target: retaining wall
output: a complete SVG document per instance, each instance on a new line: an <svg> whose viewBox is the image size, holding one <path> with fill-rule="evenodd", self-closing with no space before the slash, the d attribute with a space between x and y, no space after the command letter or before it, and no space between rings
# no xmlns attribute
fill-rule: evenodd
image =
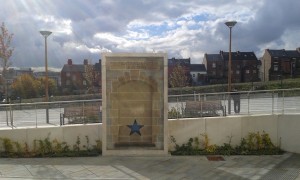
<svg viewBox="0 0 300 180"><path fill-rule="evenodd" d="M178 145L179 144L186 143L190 137L196 137L203 138L203 134L207 133L210 144L222 145L229 142L229 138L231 138L231 144L236 145L240 143L241 138L247 136L249 132L262 132L264 131L269 134L271 139L276 145L280 145L282 149L289 152L300 153L300 141L297 140L300 136L300 115L268 115L246 116L219 117L170 120L168 122L169 128L169 136L174 136ZM74 125L58 127L44 127L36 128L0 130L0 137L5 137L20 143L27 143L32 149L34 140L42 140L48 137L52 140L56 139L61 142L65 142L71 146L75 144L78 136L80 139L82 146L86 145L86 136L90 137L89 138L90 145L95 145L97 140L101 140L102 136L102 124L90 124L88 125ZM172 148L172 144L169 143L169 148Z"/></svg>

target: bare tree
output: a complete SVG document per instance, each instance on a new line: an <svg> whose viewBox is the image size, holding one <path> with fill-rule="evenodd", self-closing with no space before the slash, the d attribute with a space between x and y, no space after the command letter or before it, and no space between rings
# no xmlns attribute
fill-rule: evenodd
<svg viewBox="0 0 300 180"><path fill-rule="evenodd" d="M86 81L86 85L88 89L87 88L88 93L93 91L94 84L95 80L95 71L93 65L88 65L90 64L86 65L85 64L85 69L84 78Z"/></svg>
<svg viewBox="0 0 300 180"><path fill-rule="evenodd" d="M2 68L2 74L4 85L4 90L7 100L6 83L7 85L6 78L7 70L8 68L11 64L10 58L12 55L14 49L15 48L11 47L11 43L13 35L9 33L4 23L5 22L3 22L0 28L0 64Z"/></svg>
<svg viewBox="0 0 300 180"><path fill-rule="evenodd" d="M184 87L189 85L190 78L187 74L185 68L179 64L176 64L173 69L172 72L169 77L169 82L172 88L177 87Z"/></svg>

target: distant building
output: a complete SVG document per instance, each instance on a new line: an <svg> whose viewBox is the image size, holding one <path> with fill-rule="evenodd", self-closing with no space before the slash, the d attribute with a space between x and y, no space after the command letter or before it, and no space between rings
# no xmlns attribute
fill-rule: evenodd
<svg viewBox="0 0 300 180"><path fill-rule="evenodd" d="M238 51L231 53L232 60L231 69L231 75L232 73L231 79L232 83L251 82L255 81L259 81L259 69L261 62L257 58L254 52L242 52ZM207 72L207 76L209 84L227 83L228 79L228 70L229 52L220 51L219 54L204 54L203 64L205 65Z"/></svg>
<svg viewBox="0 0 300 180"><path fill-rule="evenodd" d="M86 58L83 63L84 64L73 64L72 59L68 59L68 60L67 64L64 65L61 71L61 84L62 92L64 93L68 93L72 92L77 94L81 94L86 92L87 86L87 81L84 77L86 70L85 66L89 65L88 64L88 60Z"/></svg>
<svg viewBox="0 0 300 180"><path fill-rule="evenodd" d="M206 69L207 73L207 79L210 84L219 84L227 82L227 78L226 80L227 75L224 75L225 71L225 63L223 59L222 58L221 53L219 54L205 54L204 56L203 63Z"/></svg>
<svg viewBox="0 0 300 180"><path fill-rule="evenodd" d="M195 86L202 85L206 84L206 78L207 74L206 69L204 64L190 64L190 72L192 79L193 82L191 83Z"/></svg>
<svg viewBox="0 0 300 180"><path fill-rule="evenodd" d="M60 72L48 71L48 77L49 79L53 79L54 80L57 87L60 87L61 85L61 77ZM42 71L38 72L33 72L33 76L36 78L38 78L45 77L46 75L45 71Z"/></svg>
<svg viewBox="0 0 300 180"><path fill-rule="evenodd" d="M264 81L283 79L296 77L300 77L300 48L295 49L297 50L284 50L286 49L276 50L266 49L262 58L262 62L264 78Z"/></svg>

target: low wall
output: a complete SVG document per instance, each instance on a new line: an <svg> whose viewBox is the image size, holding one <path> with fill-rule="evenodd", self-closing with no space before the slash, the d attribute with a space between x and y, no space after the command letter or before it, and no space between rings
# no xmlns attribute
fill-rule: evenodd
<svg viewBox="0 0 300 180"><path fill-rule="evenodd" d="M269 134L271 139L276 145L280 145L282 149L289 152L300 153L300 143L297 139L300 135L300 115L258 115L256 116L244 116L222 117L200 118L195 118L175 120L169 120L169 136L174 136L178 145L179 144L186 143L189 138L196 137L203 139L202 135L207 134L209 139L210 144L223 145L223 143L228 143L231 137L231 144L236 145L240 143L241 138L246 136L250 132L262 132L264 131ZM4 138L5 137L20 143L27 143L32 149L34 140L42 140L48 137L52 140L56 139L60 142L65 142L69 145L75 145L78 136L81 142L81 146L86 145L86 136L88 136L90 145L96 145L96 140L101 140L102 136L101 132L102 128L102 124L89 124L87 125L74 125L58 127L48 127L6 130L0 130L0 137ZM169 143L169 148L172 148L172 144Z"/></svg>
<svg viewBox="0 0 300 180"><path fill-rule="evenodd" d="M216 117L193 119L169 120L169 135L175 137L177 144L182 144L187 142L189 138L194 137L199 137L200 139L204 139L202 135L207 134L209 139L209 144L223 145L223 143L228 143L231 136L231 145L238 145L242 137L246 137L250 132L266 132L270 137L272 141L275 145L279 145L282 149L289 152L300 153L300 143L297 139L300 135L300 115L296 114L294 115L266 115L244 116L220 117ZM170 144L170 149L172 146Z"/></svg>
<svg viewBox="0 0 300 180"><path fill-rule="evenodd" d="M87 125L75 125L56 127L47 127L20 129L14 129L0 130L0 138L8 138L13 141L18 142L22 144L27 143L29 148L32 149L34 140L43 140L49 137L49 140L52 141L55 139L59 142L65 142L72 147L72 146L76 144L77 138L78 136L80 139L80 144L81 148L87 145L86 135L89 140L89 145L96 145L96 141L101 140L102 134L101 135L102 124L89 124ZM0 147L2 146L0 143Z"/></svg>

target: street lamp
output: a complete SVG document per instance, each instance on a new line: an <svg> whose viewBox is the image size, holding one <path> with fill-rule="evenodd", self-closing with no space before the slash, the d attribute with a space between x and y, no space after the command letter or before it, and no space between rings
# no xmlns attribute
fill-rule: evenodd
<svg viewBox="0 0 300 180"><path fill-rule="evenodd" d="M229 49L229 53L228 70L228 94L229 92L228 97L228 114L231 114L231 94L230 96L231 90L231 67L232 63L231 52L231 45L232 31L232 27L234 27L234 25L238 22L234 21L229 21L225 22L225 25L229 27L230 31Z"/></svg>
<svg viewBox="0 0 300 180"><path fill-rule="evenodd" d="M40 33L43 37L44 35L45 41L45 102L48 102L49 101L48 88L48 69L47 54L47 37L53 32L49 31L40 31ZM49 110L50 109L46 108L46 122L49 123Z"/></svg>

